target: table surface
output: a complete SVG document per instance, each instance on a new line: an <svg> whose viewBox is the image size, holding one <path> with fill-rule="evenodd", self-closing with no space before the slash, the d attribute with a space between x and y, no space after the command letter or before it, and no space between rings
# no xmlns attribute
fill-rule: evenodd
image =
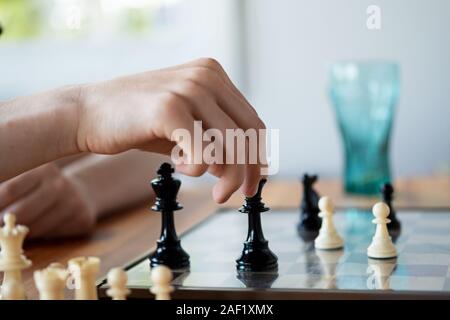
<svg viewBox="0 0 450 320"><path fill-rule="evenodd" d="M101 260L101 269L99 277L104 277L110 268L126 265L147 253L154 248L160 232L160 215L150 211L150 202L131 209L123 210L105 219L99 223L94 233L90 237L79 239L69 239L62 241L28 243L25 248L25 254L33 263L32 267L23 272L28 298L36 299L37 295L32 276L34 270L41 269L53 262L67 263L69 259L78 256L98 256ZM420 208L436 210L450 208L450 179L447 175L437 177L420 177L400 180L395 184L396 192L395 206L399 209L406 208ZM226 204L219 206L214 203L211 198L211 186L202 186L182 189L179 196L179 201L185 209L176 214L176 226L179 234L188 230L216 211L219 207L238 208L242 203L242 197L236 193ZM263 193L264 202L271 208L298 208L300 202L301 186L298 181L273 180L267 184ZM342 207L368 208L378 199L372 198L350 196L343 194L340 182L335 180L322 180L317 183L316 188L320 195L328 195L334 199L336 207Z"/></svg>

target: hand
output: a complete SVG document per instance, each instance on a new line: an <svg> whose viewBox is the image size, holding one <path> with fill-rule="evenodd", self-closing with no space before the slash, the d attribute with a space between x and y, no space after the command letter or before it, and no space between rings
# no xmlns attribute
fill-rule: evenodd
<svg viewBox="0 0 450 320"><path fill-rule="evenodd" d="M27 239L52 238L81 235L89 233L95 224L96 218L94 206L84 192L82 184L73 177L68 177L64 175L58 166L53 163L49 163L27 172L0 184L0 210L2 214L10 212L16 215L18 224L26 225L30 230Z"/></svg>
<svg viewBox="0 0 450 320"><path fill-rule="evenodd" d="M193 120L202 120L203 130L214 128L220 130L225 138L225 129L264 129L265 125L252 107L232 83L218 62L212 59L200 59L183 65L121 78L101 83L82 86L80 91L77 138L78 151L109 154L118 153L134 148L138 148L169 155L175 144L171 139L172 132L176 129L183 128L190 131L193 138ZM243 193L247 196L251 196L256 192L261 173L261 164L218 164L208 165L202 161L202 164L187 163L177 164L177 171L192 176L200 176L207 171L220 178L213 190L213 198L220 203L226 201L232 193L242 186ZM179 146L185 154L192 155L192 143L178 141ZM228 146L224 144L223 149L224 156L229 153ZM248 155L248 144L244 153Z"/></svg>

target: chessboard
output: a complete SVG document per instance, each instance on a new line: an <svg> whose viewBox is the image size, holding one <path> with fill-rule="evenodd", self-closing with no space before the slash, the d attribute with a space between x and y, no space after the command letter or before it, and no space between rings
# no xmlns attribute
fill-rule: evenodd
<svg viewBox="0 0 450 320"><path fill-rule="evenodd" d="M335 226L345 242L344 248L339 250L318 250L314 248L313 238L298 235L299 210L277 209L262 213L262 223L265 236L271 249L278 257L278 270L267 272L237 272L236 260L241 253L247 232L247 215L234 210L220 210L180 236L182 247L190 254L191 265L188 271L173 270L174 276L172 284L175 288L172 299L323 299L334 298L349 299L432 298L450 298L450 211L398 211L397 215L402 224L401 232L392 236L399 255L394 259L368 259L367 248L371 242L375 229L372 212L354 209L337 210L334 216ZM152 299L149 254L130 263L125 269L128 276L128 288L132 291L128 299ZM106 297L107 284L104 280L99 286L100 297Z"/></svg>

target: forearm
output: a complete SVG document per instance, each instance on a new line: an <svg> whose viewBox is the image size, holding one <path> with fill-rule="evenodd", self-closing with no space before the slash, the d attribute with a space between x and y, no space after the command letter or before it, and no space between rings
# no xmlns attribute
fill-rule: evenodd
<svg viewBox="0 0 450 320"><path fill-rule="evenodd" d="M0 103L0 182L4 181L21 173L47 162L66 156L78 153L77 138L77 112L78 87L66 87L30 96L18 98L10 101Z"/></svg>
<svg viewBox="0 0 450 320"><path fill-rule="evenodd" d="M80 180L94 205L98 218L102 217L114 210L126 207L145 199L151 199L153 193L149 182L153 177L158 167L163 161L167 161L167 157L142 151L133 150L115 156L91 155L73 163L64 168L64 173Z"/></svg>

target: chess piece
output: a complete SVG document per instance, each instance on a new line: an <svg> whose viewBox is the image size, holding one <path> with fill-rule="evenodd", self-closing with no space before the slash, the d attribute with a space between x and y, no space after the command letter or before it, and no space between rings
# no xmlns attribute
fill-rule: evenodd
<svg viewBox="0 0 450 320"><path fill-rule="evenodd" d="M113 268L108 272L107 277L107 283L110 287L106 292L108 296L112 298L112 300L126 300L126 296L131 292L127 287L127 280L128 280L126 272L120 268Z"/></svg>
<svg viewBox="0 0 450 320"><path fill-rule="evenodd" d="M176 232L174 221L174 212L183 208L175 201L181 184L180 180L172 178L174 170L169 163L163 163L157 172L159 176L150 182L156 195L156 200L152 210L157 211L162 213L162 226L160 238L157 242L157 249L150 257L150 264L152 267L160 265L165 265L174 270L181 269L188 269L190 264L189 256L183 249Z"/></svg>
<svg viewBox="0 0 450 320"><path fill-rule="evenodd" d="M324 282L323 287L325 289L337 289L336 276L336 271L339 261L344 253L344 250L318 250L316 253L319 258L321 265L323 269Z"/></svg>
<svg viewBox="0 0 450 320"><path fill-rule="evenodd" d="M172 272L168 266L160 265L153 268L151 272L151 278L153 285L150 290L155 296L155 300L170 300L170 294L175 289L171 286L171 282L173 278Z"/></svg>
<svg viewBox="0 0 450 320"><path fill-rule="evenodd" d="M317 175L312 175L304 174L302 180L303 188L303 192L302 201L300 206L301 212L300 217L300 221L298 225L298 232L302 235L306 233L316 233L314 237L316 236L321 226L321 220L318 215L320 211L318 207L319 196L313 188L313 184L317 181Z"/></svg>
<svg viewBox="0 0 450 320"><path fill-rule="evenodd" d="M68 268L75 281L75 300L97 300L98 298L96 284L96 279L100 269L100 259L96 257L79 257L68 260Z"/></svg>
<svg viewBox="0 0 450 320"><path fill-rule="evenodd" d="M335 228L333 220L333 214L334 208L331 198L324 196L319 201L319 207L320 211L319 215L322 219L322 225L318 236L315 240L315 249L323 249L327 250L332 249L341 249L344 245L343 239L340 237Z"/></svg>
<svg viewBox="0 0 450 320"><path fill-rule="evenodd" d="M4 300L22 300L26 298L25 291L22 279L22 270L30 267L32 263L24 256L22 247L26 236L29 230L26 226L16 225L16 216L10 213L6 213L4 216L4 225L0 231L0 245L1 249L0 258L0 271L4 272L3 282L1 289L1 298Z"/></svg>
<svg viewBox="0 0 450 320"><path fill-rule="evenodd" d="M269 249L268 242L264 237L261 222L261 213L270 210L264 204L261 197L262 189L267 180L266 179L262 179L259 184L257 193L252 197L246 197L244 205L239 210L240 212L248 214L248 232L241 257L236 260L237 265L236 266L238 271L267 271L276 270L278 267L278 257Z"/></svg>
<svg viewBox="0 0 450 320"><path fill-rule="evenodd" d="M380 202L374 205L372 210L375 217L375 219L371 221L376 225L376 229L375 234L370 245L367 250L367 253L370 258L379 259L395 258L397 255L396 249L388 232L387 225L391 221L387 218L389 215L389 208L387 204Z"/></svg>
<svg viewBox="0 0 450 320"><path fill-rule="evenodd" d="M39 292L40 300L64 300L64 290L66 285L66 281L68 277L68 271L62 265L58 264L50 264L47 268L40 270L34 272L34 278L36 287Z"/></svg>
<svg viewBox="0 0 450 320"><path fill-rule="evenodd" d="M395 269L397 265L397 258L380 260L368 258L368 269L367 271L370 275L368 279L368 289L386 290L390 290L390 278L392 273Z"/></svg>
<svg viewBox="0 0 450 320"><path fill-rule="evenodd" d="M382 186L381 191L383 202L387 204L390 210L389 218L391 222L387 225L389 231L399 231L401 228L401 224L397 217L396 212L392 204L393 198L394 189L392 185L389 183L387 183Z"/></svg>

